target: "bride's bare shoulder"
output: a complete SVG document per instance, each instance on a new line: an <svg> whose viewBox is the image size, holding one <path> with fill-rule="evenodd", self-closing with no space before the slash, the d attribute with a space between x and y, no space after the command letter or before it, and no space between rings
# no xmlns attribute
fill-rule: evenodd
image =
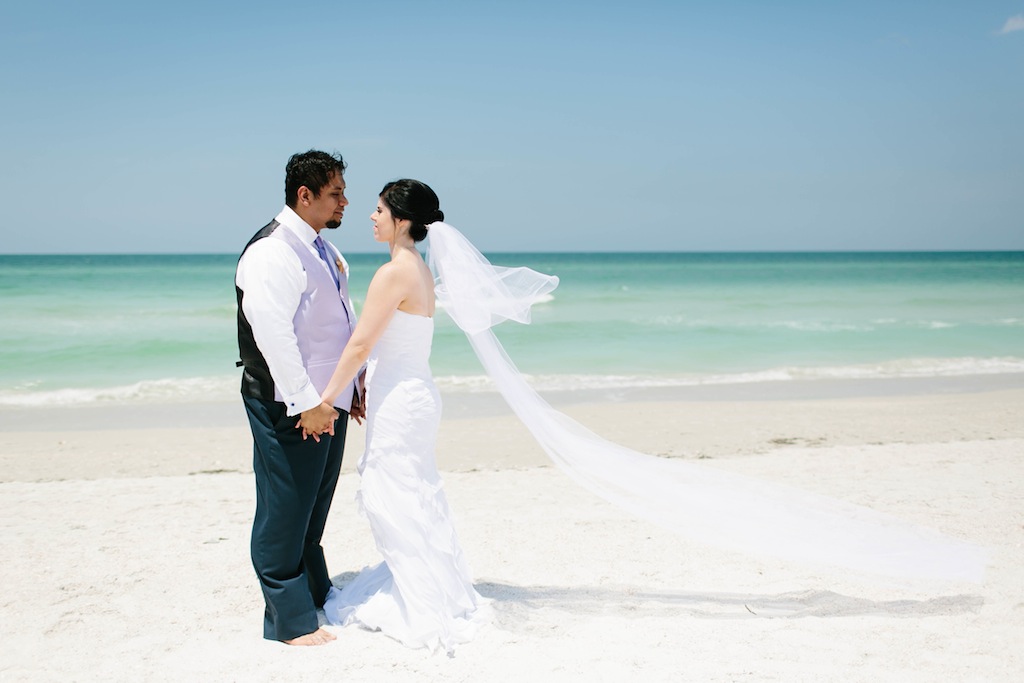
<svg viewBox="0 0 1024 683"><path fill-rule="evenodd" d="M380 266L373 277L373 281L380 284L398 285L414 282L418 279L420 271L416 259L407 257L399 257L391 260Z"/></svg>

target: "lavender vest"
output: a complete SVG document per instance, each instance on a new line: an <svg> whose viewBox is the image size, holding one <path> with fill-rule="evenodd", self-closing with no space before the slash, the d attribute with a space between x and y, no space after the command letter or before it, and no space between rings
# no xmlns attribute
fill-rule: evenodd
<svg viewBox="0 0 1024 683"><path fill-rule="evenodd" d="M304 366L314 388L320 393L325 389L336 367L341 354L351 335L354 325L342 297L347 297L347 273L338 272L344 294L337 289L326 264L289 230L281 228L274 221L259 232L247 246L262 238L279 239L288 244L299 258L306 275L306 287L301 296L293 321L298 349ZM239 345L244 368L242 390L244 394L267 400L283 401L281 393L273 384L268 367L252 336L251 327L245 318L241 305L242 292L238 290ZM335 407L348 411L351 406L354 389L353 382L339 394Z"/></svg>

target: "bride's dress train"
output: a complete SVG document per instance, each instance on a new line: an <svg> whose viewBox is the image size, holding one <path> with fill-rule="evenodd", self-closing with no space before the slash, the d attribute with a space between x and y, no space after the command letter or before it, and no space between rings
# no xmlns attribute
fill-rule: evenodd
<svg viewBox="0 0 1024 683"><path fill-rule="evenodd" d="M324 610L329 622L338 625L356 624L372 630L379 630L410 647L442 648L451 652L456 643L469 641L487 617L487 604L473 588L469 568L456 535L451 514L436 466L434 449L441 413L441 401L428 365L433 332L433 319L398 311L374 348L367 370L367 446L357 467L362 479L357 499L360 510L368 519L375 542L385 561L365 570L342 589L332 588Z"/></svg>

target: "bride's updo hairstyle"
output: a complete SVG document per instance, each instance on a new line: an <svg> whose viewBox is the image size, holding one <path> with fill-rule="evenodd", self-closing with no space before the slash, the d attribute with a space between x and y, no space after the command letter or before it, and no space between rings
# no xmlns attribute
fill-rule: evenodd
<svg viewBox="0 0 1024 683"><path fill-rule="evenodd" d="M412 222L409 233L413 240L417 242L423 240L428 234L427 224L444 220L444 215L439 206L439 200L435 192L426 184L414 179L400 179L386 184L378 196L388 208L395 219L406 219Z"/></svg>

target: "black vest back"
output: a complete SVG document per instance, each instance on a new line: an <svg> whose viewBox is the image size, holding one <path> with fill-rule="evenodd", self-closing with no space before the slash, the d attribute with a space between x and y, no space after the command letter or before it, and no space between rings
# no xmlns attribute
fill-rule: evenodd
<svg viewBox="0 0 1024 683"><path fill-rule="evenodd" d="M236 367L242 367L241 391L243 395L268 401L275 401L275 386L267 363L263 355L256 345L251 326L242 309L243 291L236 285L237 317L237 331L240 360L236 363ZM246 250L259 240L268 236L281 224L277 221L273 220L257 232L247 244L240 255L239 260Z"/></svg>

